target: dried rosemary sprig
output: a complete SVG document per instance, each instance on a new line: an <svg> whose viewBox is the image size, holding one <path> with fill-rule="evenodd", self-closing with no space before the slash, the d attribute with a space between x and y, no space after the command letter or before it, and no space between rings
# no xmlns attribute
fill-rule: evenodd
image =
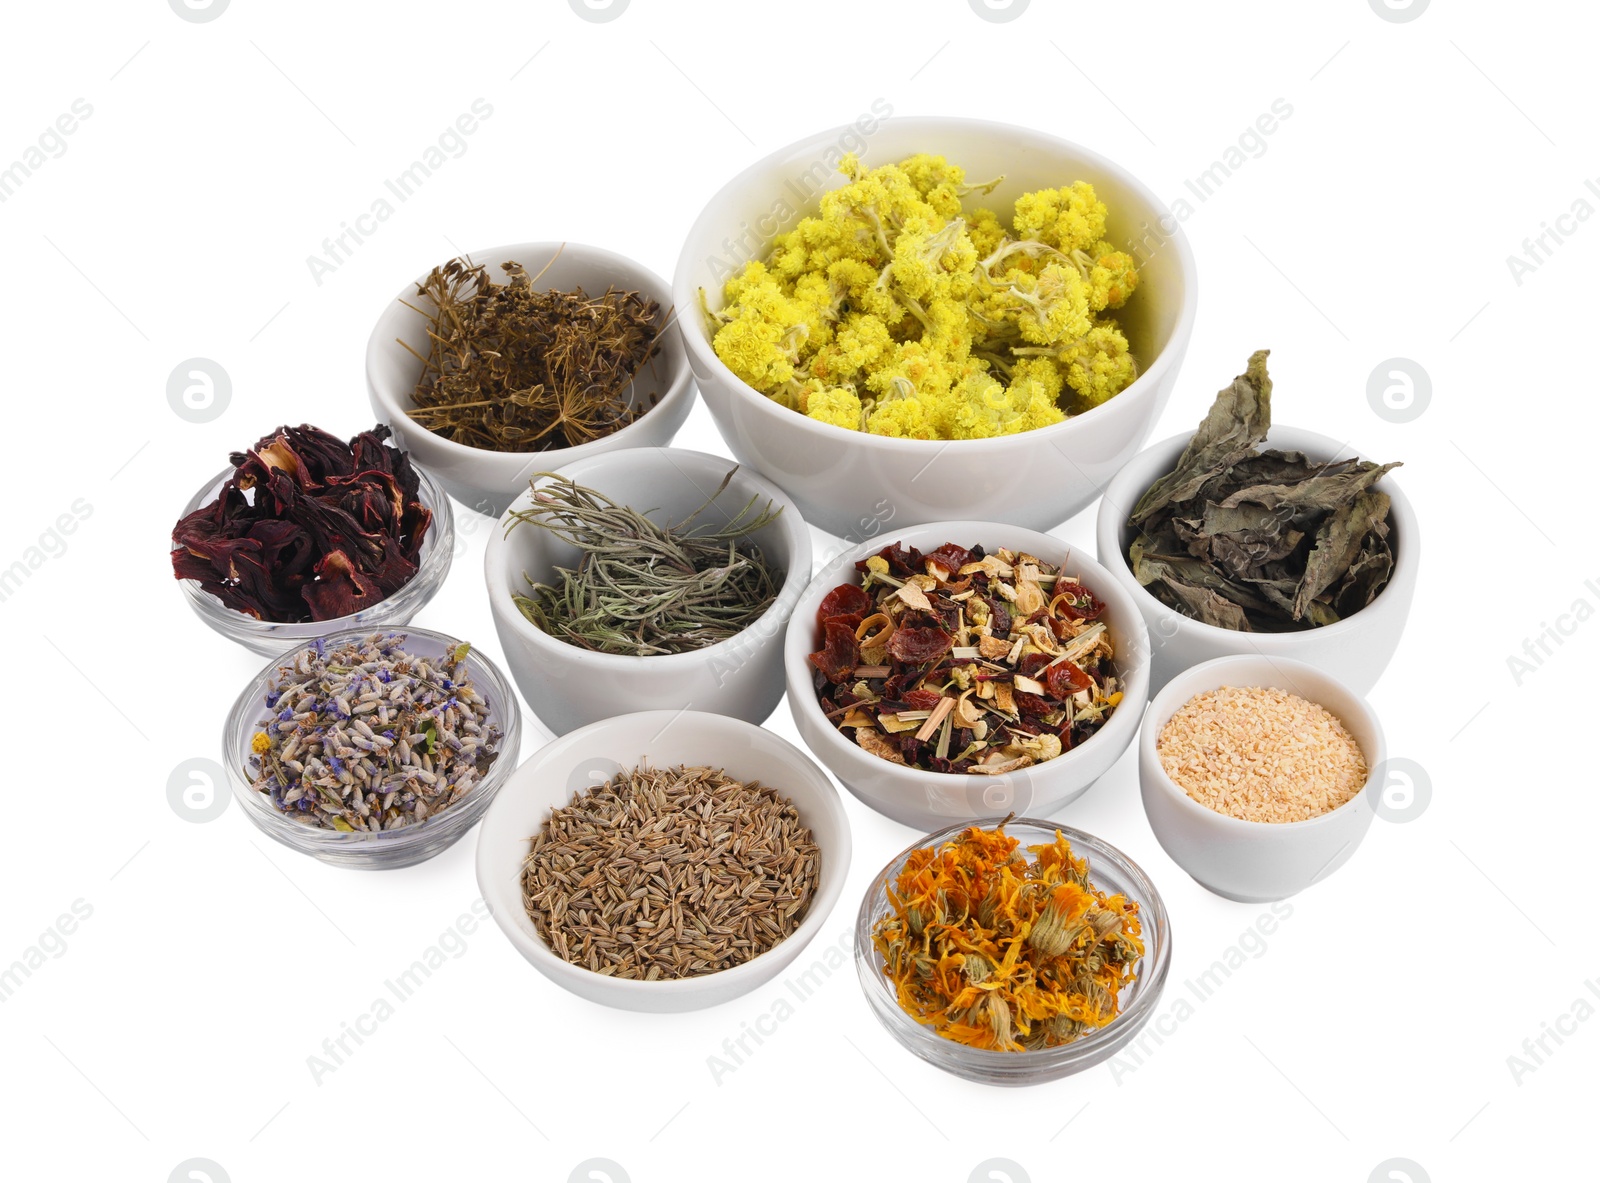
<svg viewBox="0 0 1600 1183"><path fill-rule="evenodd" d="M497 285L484 267L460 257L434 269L417 289L426 306L407 305L428 319L429 351L425 358L400 341L424 365L412 395L411 418L435 433L460 444L503 452L534 452L583 444L625 427L656 402L656 392L638 400L630 395L631 384L643 365L657 355L658 339L667 322L657 303L636 292L611 289L598 298L576 291L542 290L519 263L502 263L510 282Z"/></svg>
<svg viewBox="0 0 1600 1183"><path fill-rule="evenodd" d="M583 553L577 568L557 568L559 585L540 583L527 576L531 592L513 598L527 619L552 636L587 649L616 654L645 656L694 651L733 637L757 620L773 602L785 575L769 566L757 546L744 540L776 519L783 509L769 503L757 513L753 497L718 530L696 526L696 520L722 495L737 470L736 465L707 500L676 525L661 526L644 514L553 472L534 476L533 507L513 512L509 530L525 524L548 530Z"/></svg>

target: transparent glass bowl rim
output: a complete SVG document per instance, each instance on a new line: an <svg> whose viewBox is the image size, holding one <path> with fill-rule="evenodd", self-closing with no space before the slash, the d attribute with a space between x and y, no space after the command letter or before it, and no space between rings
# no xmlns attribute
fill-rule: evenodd
<svg viewBox="0 0 1600 1183"><path fill-rule="evenodd" d="M489 801L519 765L521 714L516 695L504 673L475 645L466 659L473 685L489 701L491 716L501 727L500 747L488 771L468 793L445 809L421 821L394 830L351 832L330 830L293 821L270 804L265 795L255 790L245 771L244 760L259 716L267 710L263 702L269 685L280 667L320 640L327 646L376 634L402 634L408 644L418 637L446 649L461 644L457 638L432 630L402 625L343 629L299 645L274 658L252 677L230 710L223 732L223 757L235 799L258 824L272 832L318 841L330 848L345 846L376 850L397 848L429 838L456 823L462 815L471 815L475 805Z"/></svg>
<svg viewBox="0 0 1600 1183"><path fill-rule="evenodd" d="M914 851L945 843L972 826L991 830L1005 819L996 817L960 822L921 837L894 856L872 881L863 897L856 924L855 948L862 965L870 965L878 996L871 1008L898 1039L923 1046L936 1053L936 1059L958 1060L991 1078L1018 1077L1034 1069L1044 1074L1082 1061L1088 1066L1098 1062L1106 1045L1120 1043L1125 1031L1143 1024L1163 993L1171 957L1170 921L1163 900L1149 876L1122 851L1092 834L1045 819L1022 817L1005 822L1008 835L1018 839L1020 849L1036 843L1033 832L1049 841L1057 831L1070 843L1074 856L1088 859L1093 884L1095 867L1108 865L1133 885L1147 948L1141 965L1137 996L1112 1022L1085 1036L1055 1047L1019 1052L975 1048L943 1037L902 1009L882 969L881 958L872 942L873 917L889 883Z"/></svg>
<svg viewBox="0 0 1600 1183"><path fill-rule="evenodd" d="M387 598L356 613L321 621L287 622L259 620L230 608L192 579L177 580L185 597L198 614L230 635L283 639L287 650L337 631L361 627L364 619L374 627L393 620L396 610L416 612L437 593L450 569L454 555L454 517L452 503L446 491L426 469L412 461L419 480L419 499L433 516L419 556L418 570L413 578ZM231 464L206 483L186 504L179 521L214 500L236 469Z"/></svg>

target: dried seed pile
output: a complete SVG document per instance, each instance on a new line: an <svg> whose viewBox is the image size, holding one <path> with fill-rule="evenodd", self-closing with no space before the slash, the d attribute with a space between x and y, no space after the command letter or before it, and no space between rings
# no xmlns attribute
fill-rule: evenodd
<svg viewBox="0 0 1600 1183"><path fill-rule="evenodd" d="M1244 820L1271 823L1297 822L1320 816L1348 802L1363 788L1369 771L1364 753L1342 722L1323 707L1280 689L1224 687L1194 696L1163 727L1156 744L1163 769L1195 801L1218 812Z"/></svg>
<svg viewBox="0 0 1600 1183"><path fill-rule="evenodd" d="M663 769L636 768L573 798L569 807L555 809L533 840L522 875L524 904L542 938L563 959L601 974L635 980L677 979L716 972L751 960L789 937L803 920L818 883L822 854L792 803L760 783L740 783L709 767L680 767Z"/></svg>
<svg viewBox="0 0 1600 1183"><path fill-rule="evenodd" d="M406 652L404 632L353 639L329 648L320 639L280 667L264 703L273 713L259 722L246 768L255 788L291 819L308 825L343 831L388 831L425 820L456 802L478 784L497 754L501 731L488 721L490 705L470 682L465 661L471 646L462 643L439 662Z"/></svg>

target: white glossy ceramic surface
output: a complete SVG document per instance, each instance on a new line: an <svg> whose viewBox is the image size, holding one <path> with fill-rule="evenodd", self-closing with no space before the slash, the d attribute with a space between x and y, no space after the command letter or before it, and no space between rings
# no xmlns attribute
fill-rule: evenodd
<svg viewBox="0 0 1600 1183"><path fill-rule="evenodd" d="M1371 824L1387 752L1381 724L1365 700L1346 684L1315 666L1289 659L1258 656L1232 656L1209 661L1179 674L1151 701L1139 738L1140 789L1148 821L1164 850L1201 885L1224 898L1244 902L1266 902L1286 898L1327 877L1352 857ZM1362 791L1339 809L1306 821L1279 824L1245 821L1214 811L1192 799L1162 769L1156 744L1161 730L1176 711L1197 694L1224 686L1279 688L1319 704L1343 722L1366 756L1370 775Z"/></svg>
<svg viewBox="0 0 1600 1183"><path fill-rule="evenodd" d="M1041 132L986 121L937 117L895 117L867 135L863 161L873 167L920 152L943 154L974 178L1007 178L991 195L970 202L1008 212L1017 197L1031 190L1089 180L1109 208L1108 239L1142 259L1140 287L1119 316L1143 371L1137 382L1098 408L1050 428L994 439L943 442L893 439L826 425L784 408L740 380L716 357L698 302L702 287L711 308L720 308L725 279L765 251L765 242L816 209L815 194L844 182L823 160L846 129L830 129L781 149L743 171L714 195L689 232L674 274L673 292L690 361L704 399L733 454L758 469L793 495L812 525L854 541L880 529L956 518L1005 519L1028 528L1046 530L1087 507L1118 468L1139 450L1168 399L1189 340L1197 303L1196 270L1184 233L1153 193L1122 168L1092 151Z"/></svg>
<svg viewBox="0 0 1600 1183"><path fill-rule="evenodd" d="M636 406L645 406L652 392L660 394L656 404L633 423L605 437L580 446L535 453L501 453L452 442L415 423L407 413L421 365L398 341L427 356L426 318L408 306L427 307L412 282L392 299L379 317L367 344L366 371L369 400L378 419L390 426L400 447L437 478L451 496L472 510L498 517L525 488L532 474L592 456L627 448L665 446L676 434L693 406L694 388L680 333L670 327L661 335L659 352L635 380L631 394ZM518 261L532 276L544 270L539 287L568 290L581 286L588 295L601 295L610 287L639 291L669 314L673 299L667 282L634 261L600 248L577 243L543 242L508 245L472 252L473 261L486 265L496 282L505 282L502 262Z"/></svg>
<svg viewBox="0 0 1600 1183"><path fill-rule="evenodd" d="M837 791L816 763L776 734L740 720L694 712L656 711L614 717L570 733L541 748L515 771L486 814L480 830L476 864L478 885L497 923L519 952L539 971L564 988L593 1002L624 1009L660 1013L694 1010L730 1001L770 981L796 958L827 920L842 891L851 859L851 831ZM818 888L797 931L776 947L741 965L702 977L652 982L621 980L570 964L556 955L539 935L522 903L521 872L531 841L555 807L567 805L574 794L644 761L660 768L679 764L716 766L740 781L760 781L790 800L823 853Z"/></svg>
<svg viewBox="0 0 1600 1183"><path fill-rule="evenodd" d="M1395 566L1389 583L1372 604L1344 620L1318 629L1285 633L1240 632L1202 623L1171 609L1139 585L1126 559L1126 549L1134 535L1127 525L1128 513L1154 481L1171 470L1193 433L1185 433L1154 444L1125 466L1107 487L1097 513L1096 534L1098 559L1130 594L1145 617L1152 647L1151 694L1157 693L1178 673L1199 663L1234 654L1297 659L1323 668L1361 694L1369 692L1387 667L1405 627L1416 585L1421 550L1416 514L1391 472L1375 488L1389 495ZM1297 428L1274 426L1268 434L1267 447L1305 452L1312 460L1330 460L1356 455L1353 449L1333 438Z"/></svg>
<svg viewBox="0 0 1600 1183"><path fill-rule="evenodd" d="M531 505L531 490L520 495L490 537L485 555L485 577L492 612L509 668L524 697L544 725L556 734L620 713L656 709L687 709L724 714L760 724L783 696L782 633L807 582L812 564L811 536L796 506L774 485L740 465L729 486L701 519L718 527L730 521L754 496L784 508L776 520L751 536L770 563L786 573L777 600L751 627L728 641L687 653L641 657L590 652L550 636L525 618L511 598L527 590L526 576L551 583L556 566L576 566L580 552L539 527L512 523L511 512ZM679 522L713 495L735 461L698 452L663 448L606 453L563 466L560 473L662 523Z"/></svg>
<svg viewBox="0 0 1600 1183"><path fill-rule="evenodd" d="M783 646L789 706L804 743L853 795L878 812L921 831L939 830L955 822L1009 814L1051 817L1080 796L1115 763L1136 736L1147 693L1148 642L1143 621L1130 596L1091 557L1053 537L1007 524L959 520L890 532L844 551L821 569L796 605ZM859 581L855 563L898 541L927 552L945 543L1027 551L1077 577L1107 605L1103 617L1111 632L1125 698L1098 733L1057 758L1001 776L940 773L901 766L862 750L822 714L807 656L821 646L815 614L824 596L840 583Z"/></svg>

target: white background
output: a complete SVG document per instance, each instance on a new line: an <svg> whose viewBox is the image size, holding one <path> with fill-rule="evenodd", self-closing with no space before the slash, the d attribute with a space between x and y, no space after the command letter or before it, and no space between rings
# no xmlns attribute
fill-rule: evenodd
<svg viewBox="0 0 1600 1183"><path fill-rule="evenodd" d="M6 439L0 565L54 551L4 603L8 842L0 966L20 957L78 899L93 913L0 1007L7 1175L164 1180L181 1161L204 1156L236 1181L293 1178L566 1178L584 1159L611 1159L613 1180L883 1178L964 1181L987 1158L1012 1160L992 1177L1366 1180L1380 1161L1405 1156L1436 1180L1519 1177L1543 1156L1571 1154L1592 1116L1600 1021L1583 1022L1533 1071L1515 1078L1506 1060L1571 1009L1600 968L1593 914L1594 768L1573 753L1592 738L1597 627L1562 614L1600 599L1592 504L1596 218L1517 283L1506 261L1600 177L1592 120L1592 28L1576 6L1438 2L1410 23L1381 20L1367 3L1069 4L1038 0L1013 23L985 22L962 0L769 5L638 0L613 23L585 22L563 0L343 5L239 0L205 24L142 2L10 5L0 106L0 166L21 156L80 97L93 113L0 207ZM225 708L261 661L201 627L172 584L164 542L181 505L227 456L283 422L310 421L346 436L370 425L360 361L372 320L405 281L462 249L562 237L609 246L669 275L684 231L709 194L758 155L864 112L877 97L899 112L984 116L1039 127L1107 153L1172 200L1280 97L1294 114L1187 222L1204 291L1192 345L1158 437L1191 427L1253 349L1270 346L1279 420L1329 433L1399 470L1423 522L1425 566L1408 636L1373 696L1394 753L1418 761L1432 778L1432 804L1409 824L1378 823L1348 866L1304 895L1255 956L1131 1073L1101 1068L1026 1092L969 1086L915 1060L876 1026L851 971L836 973L734 1073L715 1083L707 1059L773 1005L782 983L706 1013L664 1018L602 1011L553 987L487 925L336 1072L315 1083L306 1062L476 900L471 837L424 867L378 875L331 869L267 842L236 809L195 825L167 804L168 773L190 757L216 758ZM1177 938L1168 1003L1266 911L1209 896L1162 854L1143 819L1131 753L1062 819L1108 838L1148 868L1165 894ZM479 97L494 109L466 147L320 285L306 263ZM457 510L469 537L444 590L416 620L497 650L479 571L489 523ZM847 929L867 879L914 835L847 799L857 851L845 897L798 969ZM194 425L168 408L168 373L199 355L231 375L232 401L215 421ZM1390 423L1367 404L1368 374L1397 355L1431 375L1433 402L1412 423ZM1507 660L1546 625L1576 626L1520 684ZM41 535L79 499L92 510L63 545ZM700 407L677 444L724 451ZM1057 532L1092 549L1089 512Z"/></svg>

